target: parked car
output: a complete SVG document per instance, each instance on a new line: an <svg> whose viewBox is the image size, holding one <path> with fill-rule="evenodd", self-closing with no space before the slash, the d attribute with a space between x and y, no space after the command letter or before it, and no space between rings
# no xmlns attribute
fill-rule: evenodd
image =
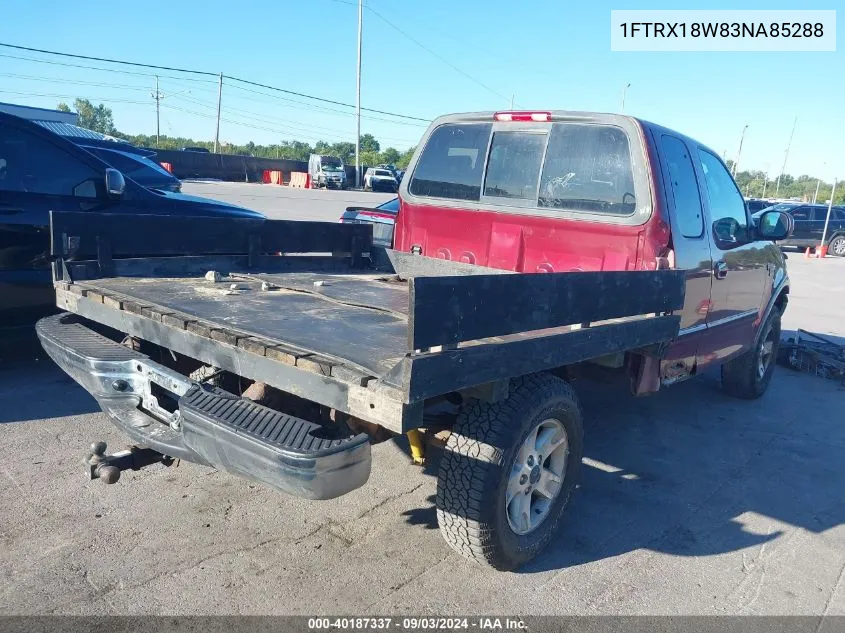
<svg viewBox="0 0 845 633"><path fill-rule="evenodd" d="M37 316L54 308L55 299L50 279L50 242L47 230L50 212L75 211L118 213L241 217L264 218L259 213L222 202L145 187L134 180L131 173L124 175L110 163L61 136L33 122L0 112L0 330L9 335L21 328L32 328ZM119 160L112 153L111 160Z"/></svg>
<svg viewBox="0 0 845 633"><path fill-rule="evenodd" d="M754 214L755 213L765 208L772 206L774 202L770 200L762 199L751 198L746 200L746 205L750 213Z"/></svg>
<svg viewBox="0 0 845 633"><path fill-rule="evenodd" d="M210 465L308 499L332 498L364 485L372 467L370 443L393 433L406 434L416 464L425 459L422 429L451 432L437 466L436 513L442 536L460 555L500 569L514 569L534 557L549 543L576 489L584 447L581 405L569 379L590 362L617 370L640 396L721 366L722 388L734 397L760 398L771 382L790 285L782 251L771 241L787 239L794 220L788 213L768 210L752 223L740 191L719 155L680 133L624 115L550 111L459 114L437 118L426 131L400 188L393 250L372 248L369 226L223 219L226 230L189 230L182 218L56 214L52 222L57 298L72 314L40 320L37 332L51 357L98 400L113 424L149 452ZM239 291L211 295L197 281L195 259L214 252L229 270L240 270ZM88 461L92 474L114 482L125 463L100 445ZM108 254L126 270L118 277L98 271L98 243L119 245ZM166 272L133 253L166 254L176 248L185 256L170 257ZM69 254L62 235L81 235L85 245ZM198 372L216 374L217 386L197 382ZM371 254L384 252L390 266L375 268ZM138 339L138 350L117 343L128 335ZM76 271L89 272L81 297ZM139 303L147 307L138 314L126 308ZM282 292L266 292L268 282Z"/></svg>
<svg viewBox="0 0 845 633"><path fill-rule="evenodd" d="M101 143L95 145L72 139L81 147L93 154L139 184L145 187L162 191L181 192L181 181L154 160L155 152L138 148L128 145L113 143L109 144Z"/></svg>
<svg viewBox="0 0 845 633"><path fill-rule="evenodd" d="M368 168L364 177L364 190L379 191L396 192L398 188L398 183L396 178L391 170L376 168Z"/></svg>
<svg viewBox="0 0 845 633"><path fill-rule="evenodd" d="M817 247L821 245L828 209L828 205L818 204L792 203L779 203L754 214L754 219L759 218L764 211L774 210L789 213L794 220L794 229L789 238L779 242L780 246L794 247L802 249ZM845 256L845 206L832 206L825 241L829 254L841 257Z"/></svg>
<svg viewBox="0 0 845 633"><path fill-rule="evenodd" d="M397 197L376 207L348 206L340 219L340 223L357 224L365 223L373 225L373 243L379 246L392 247L393 241L393 230L396 216L399 210L399 198Z"/></svg>

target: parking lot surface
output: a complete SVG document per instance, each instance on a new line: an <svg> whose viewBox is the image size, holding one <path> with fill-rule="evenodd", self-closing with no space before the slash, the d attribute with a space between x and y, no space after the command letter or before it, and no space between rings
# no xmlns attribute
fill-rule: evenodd
<svg viewBox="0 0 845 633"><path fill-rule="evenodd" d="M217 199L249 208L260 212L273 219L313 220L334 222L338 220L348 205L376 206L394 198L396 194L391 194L346 190L314 190L291 188L285 186L213 181L183 181L183 193Z"/></svg>
<svg viewBox="0 0 845 633"><path fill-rule="evenodd" d="M436 453L425 468L410 467L405 446L390 441L374 447L371 480L362 488L336 500L309 503L193 463L125 472L116 486L86 481L80 462L90 442L103 438L114 452L127 443L99 411L94 401L34 347L23 347L0 363L0 614L324 614L429 613L440 614L845 614L845 389L833 382L777 367L769 392L757 402L737 401L720 393L717 374L703 376L642 399L629 396L625 386L575 383L585 411L585 469L555 543L519 573L502 573L479 567L452 552L438 534L434 506ZM783 325L845 337L845 259L807 260L791 252L789 263L793 289ZM226 199L281 217L334 220L347 201L388 199L360 193L290 190L279 187L214 183L187 183L186 192Z"/></svg>

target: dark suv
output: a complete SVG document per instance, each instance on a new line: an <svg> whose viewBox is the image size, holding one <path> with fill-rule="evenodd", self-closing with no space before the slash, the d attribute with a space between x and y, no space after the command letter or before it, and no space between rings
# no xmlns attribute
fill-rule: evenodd
<svg viewBox="0 0 845 633"><path fill-rule="evenodd" d="M778 242L782 246L788 246L802 248L814 248L821 244L824 232L824 227L828 212L828 206L821 204L787 203L780 203L766 209L787 212L794 218L794 231L788 239ZM841 257L845 255L845 206L833 206L830 211L830 218L828 222L827 232L824 238L829 254ZM761 210L755 217L762 214Z"/></svg>
<svg viewBox="0 0 845 633"><path fill-rule="evenodd" d="M153 190L140 185L88 151L43 127L18 117L0 112L0 336L22 328L31 329L37 317L52 309L54 297L49 266L49 245L48 229L50 211L82 211L161 215L227 216L264 218L262 214L226 203L165 191Z"/></svg>

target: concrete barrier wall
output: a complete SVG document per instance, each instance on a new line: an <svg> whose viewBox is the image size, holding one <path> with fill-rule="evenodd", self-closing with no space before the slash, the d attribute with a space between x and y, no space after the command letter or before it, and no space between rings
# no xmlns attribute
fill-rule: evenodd
<svg viewBox="0 0 845 633"><path fill-rule="evenodd" d="M160 163L165 162L171 164L173 175L180 179L195 178L206 178L240 182L262 182L262 177L265 170L280 171L284 174L286 183L291 172L308 172L308 161L301 161L198 152L186 152L174 150L161 150L149 148L156 153L155 160ZM355 165L345 165L348 186L355 186ZM366 167L362 166L362 183Z"/></svg>

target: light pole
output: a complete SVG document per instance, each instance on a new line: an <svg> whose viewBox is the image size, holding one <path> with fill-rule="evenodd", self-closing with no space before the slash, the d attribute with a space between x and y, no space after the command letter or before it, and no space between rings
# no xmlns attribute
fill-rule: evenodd
<svg viewBox="0 0 845 633"><path fill-rule="evenodd" d="M621 97L621 103L620 112L624 114L625 100L627 90L631 85L632 84L628 83L623 87Z"/></svg>
<svg viewBox="0 0 845 633"><path fill-rule="evenodd" d="M813 198L812 203L816 205L819 190L820 186L820 176L817 180L817 184ZM825 170L826 162L824 162L822 171L824 172Z"/></svg>
<svg viewBox="0 0 845 633"><path fill-rule="evenodd" d="M355 154L356 188L360 188L360 148L361 126L361 108L360 104L361 88L362 42L363 0L358 0L358 26L357 65L356 88L356 133Z"/></svg>
<svg viewBox="0 0 845 633"><path fill-rule="evenodd" d="M743 128L741 135L737 156L734 162L733 167L733 175L735 178L738 170L738 164L740 159L744 138L746 131L749 126L747 123Z"/></svg>
<svg viewBox="0 0 845 633"><path fill-rule="evenodd" d="M777 180L776 191L776 199L779 194L779 188L782 175L783 176L794 134L797 123L797 117L796 115L793 125L789 139L787 147L785 151L785 155L783 163L782 168L779 175Z"/></svg>
<svg viewBox="0 0 845 633"><path fill-rule="evenodd" d="M765 194L768 181L768 172L769 174L771 164L767 162L766 167L764 174L764 182L762 191L761 198L765 199Z"/></svg>

